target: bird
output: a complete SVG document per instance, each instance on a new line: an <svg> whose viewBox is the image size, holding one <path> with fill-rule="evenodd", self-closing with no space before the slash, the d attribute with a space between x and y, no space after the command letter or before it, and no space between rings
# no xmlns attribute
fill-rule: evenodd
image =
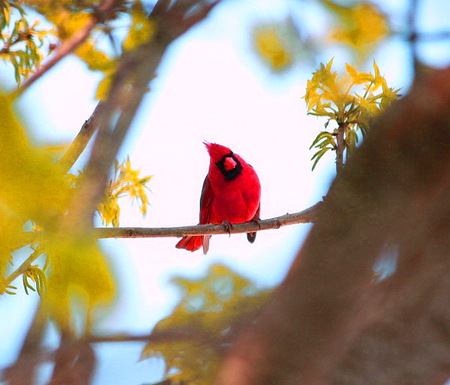
<svg viewBox="0 0 450 385"><path fill-rule="evenodd" d="M200 201L200 213L199 224L223 224L230 230L233 224L255 221L259 224L260 214L261 187L259 179L253 167L227 147L214 143L204 142L210 157L209 171L204 181ZM211 235L202 236L185 236L176 244L176 248L189 250L193 252L203 247L204 255L208 252ZM246 234L249 242L254 243L256 236L256 232L251 232Z"/></svg>

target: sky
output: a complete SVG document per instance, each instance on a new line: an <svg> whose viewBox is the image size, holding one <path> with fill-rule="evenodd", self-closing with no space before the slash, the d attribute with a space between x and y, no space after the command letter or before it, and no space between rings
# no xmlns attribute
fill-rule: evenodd
<svg viewBox="0 0 450 385"><path fill-rule="evenodd" d="M311 76L311 68L305 58L297 62L293 68L283 74L275 74L266 67L254 53L250 39L252 26L260 22L283 21L287 15L300 15L304 7L315 7L306 2L281 0L255 0L244 3L237 0L229 0L215 9L207 20L171 45L143 102L129 136L120 150L119 160L129 155L133 166L141 170L142 175L152 175L149 197L151 204L146 217L142 218L136 207L124 202L120 226L165 227L197 224L199 200L202 184L209 166L209 158L202 141L215 142L229 147L254 166L262 184L261 217L268 218L303 210L320 200L325 193L334 174L333 156L325 157L313 173L309 146L325 122L307 115L304 100L306 81ZM172 276L201 277L211 264L223 263L263 287L272 287L281 281L311 226L302 224L258 233L255 244L249 244L244 234L213 236L208 255L175 249L177 238L113 240L100 241L119 280L120 295L114 308L101 322L102 332L139 334L148 333L158 320L171 313L179 294L169 282ZM100 77L97 73L89 73L80 61L72 57L66 59L22 96L19 107L37 142L69 143L95 108L94 92ZM108 383L113 385L151 383L160 379L164 367L161 362L147 361L136 364L142 344L118 344L98 347L101 360L94 384ZM37 298L19 293L16 297L0 297L0 310L8 335L0 347L0 367L11 361L18 348L15 344L28 326L29 319ZM393 39L374 54L381 71L393 87L408 89L411 71L402 64L409 60L409 53L400 39ZM449 27L450 7L448 1L423 1L423 12L419 22L426 31ZM422 51L425 58L436 65L449 64L450 50L426 46ZM407 1L386 2L378 2L393 15L394 25L400 25L400 14ZM340 50L325 50L320 54L325 62L334 56L336 65L343 66L347 58ZM319 31L326 21L318 11L314 19L305 21ZM55 333L49 330L49 345L55 338ZM43 368L44 375L51 368Z"/></svg>

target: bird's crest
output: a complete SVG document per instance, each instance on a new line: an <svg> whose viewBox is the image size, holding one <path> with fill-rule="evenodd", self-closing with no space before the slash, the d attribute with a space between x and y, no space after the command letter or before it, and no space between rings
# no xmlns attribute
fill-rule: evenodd
<svg viewBox="0 0 450 385"><path fill-rule="evenodd" d="M232 154L232 151L228 148L224 146L214 143L210 143L205 141L204 143L213 162L215 163L220 161L225 155Z"/></svg>

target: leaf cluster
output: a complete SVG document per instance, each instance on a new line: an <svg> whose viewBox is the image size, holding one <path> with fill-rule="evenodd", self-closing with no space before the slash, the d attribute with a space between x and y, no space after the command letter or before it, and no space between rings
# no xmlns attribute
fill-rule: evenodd
<svg viewBox="0 0 450 385"><path fill-rule="evenodd" d="M114 287L111 273L104 257L93 240L72 232L60 232L60 224L64 217L71 200L72 192L65 179L65 171L42 149L37 147L29 140L27 132L18 119L11 105L12 101L11 97L0 94L0 114L2 118L2 128L0 132L0 180L3 187L0 192L0 224L2 228L0 243L0 269L3 293L14 293L13 281L21 275L26 293L37 290L50 310L50 316L68 329L72 316L70 303L74 292L83 292L92 309L101 302L111 302L114 294ZM25 226L30 220L45 233L45 237L40 237L39 246L32 242L31 253L21 265L6 276L7 267L11 262L11 253L22 248L30 243L30 235L34 232L24 231ZM44 253L52 261L51 265L41 268L33 262ZM59 279L61 272L65 277ZM84 263L87 257L90 263Z"/></svg>
<svg viewBox="0 0 450 385"><path fill-rule="evenodd" d="M300 36L291 19L288 18L282 22L260 23L253 28L252 38L254 48L257 54L269 67L273 72L282 72L287 70L294 64L298 51L302 44Z"/></svg>
<svg viewBox="0 0 450 385"><path fill-rule="evenodd" d="M269 291L262 291L249 281L222 265L212 265L206 277L196 280L177 278L171 280L182 290L182 297L179 303L171 314L156 325L152 334L156 338L160 335L178 335L183 331L185 337L167 338L158 342L150 342L144 349L140 358L144 359L157 356L162 356L166 363L166 376L174 381L196 385L206 385L211 383L221 360L231 343L238 330L253 320L258 311L268 299Z"/></svg>
<svg viewBox="0 0 450 385"><path fill-rule="evenodd" d="M325 130L319 133L313 142L310 148L316 148L317 152L312 157L314 169L318 162L327 151L338 151L337 137L341 129L344 140L344 145L348 155L356 146L359 140L359 132L363 137L367 132L375 117L399 97L398 89L390 88L374 60L373 65L373 73L359 72L350 64L346 64L346 74L340 77L337 72L332 70L333 59L326 64L321 63L320 69L313 73L312 79L308 80L304 98L307 105L308 114L326 118ZM328 128L331 122L335 123L334 128Z"/></svg>
<svg viewBox="0 0 450 385"><path fill-rule="evenodd" d="M115 283L106 257L100 250L95 239L86 231L80 231L80 225L74 226L74 231L64 223L78 181L76 177L67 175L65 170L55 161L52 149L36 146L29 140L27 131L17 118L12 106L13 98L0 93L0 113L2 117L2 128L0 132L0 180L3 187L0 192L0 225L2 229L0 240L0 294L14 294L17 288L12 283L21 276L25 292L36 291L42 298L42 302L52 318L65 330L70 330L73 322L73 306L75 302L82 304L81 309L85 309L86 328L90 325L93 311L100 305L111 304L115 295ZM118 198L127 195L139 202L141 212L145 213L149 202L145 190L150 177L139 177L139 172L132 169L129 159L120 164L116 162L114 168L114 178L110 182L107 194L108 203L103 203L100 209L105 218L116 224L119 215ZM27 252L26 244L31 246L28 257L19 267L13 266L17 255L22 255ZM43 267L35 262L39 259L46 261Z"/></svg>
<svg viewBox="0 0 450 385"><path fill-rule="evenodd" d="M137 202L140 211L142 215L146 215L148 206L150 203L147 194L149 188L147 184L151 180L152 176L140 177L140 170L134 170L131 165L129 158L120 163L116 159L114 162L114 168L112 177L106 189L104 198L98 207L98 212L104 225L111 225L115 227L119 226L120 210L119 199L128 196L133 202ZM85 171L80 171L78 175L68 174L67 178L72 187L77 187L84 177Z"/></svg>
<svg viewBox="0 0 450 385"><path fill-rule="evenodd" d="M372 52L376 45L386 38L390 32L389 22L387 17L376 4L368 1L353 1L345 5L340 2L329 0L321 0L321 2L331 13L337 23L329 32L330 41L339 43L349 47L355 52L360 60L364 61L368 54Z"/></svg>
<svg viewBox="0 0 450 385"><path fill-rule="evenodd" d="M4 1L0 3L0 58L10 63L14 67L15 80L19 84L25 79L29 77L40 65L43 59L47 56L54 44L54 31L52 28L48 29L41 29L39 21L30 22L25 11L25 8L15 2Z"/></svg>
<svg viewBox="0 0 450 385"><path fill-rule="evenodd" d="M259 21L252 29L252 43L256 54L273 72L278 73L285 71L292 67L299 59L303 62L314 63L314 56L319 56L321 51L328 46L334 46L338 44L345 48L348 48L351 55L359 63L364 63L371 53L387 38L393 33L388 16L384 13L378 5L371 1L357 0L340 1L336 0L311 0L305 3L306 6L321 6L324 15L326 28L315 28L310 22L310 12L303 12L306 7L295 15L295 21L290 15L280 20Z"/></svg>

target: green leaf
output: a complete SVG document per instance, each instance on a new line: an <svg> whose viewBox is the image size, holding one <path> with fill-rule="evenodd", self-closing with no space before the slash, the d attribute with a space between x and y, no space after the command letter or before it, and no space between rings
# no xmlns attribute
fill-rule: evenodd
<svg viewBox="0 0 450 385"><path fill-rule="evenodd" d="M312 167L312 171L314 170L318 162L325 153L329 150L331 149L327 148L324 148L319 151L315 153L311 159L312 160L316 159L315 160Z"/></svg>

